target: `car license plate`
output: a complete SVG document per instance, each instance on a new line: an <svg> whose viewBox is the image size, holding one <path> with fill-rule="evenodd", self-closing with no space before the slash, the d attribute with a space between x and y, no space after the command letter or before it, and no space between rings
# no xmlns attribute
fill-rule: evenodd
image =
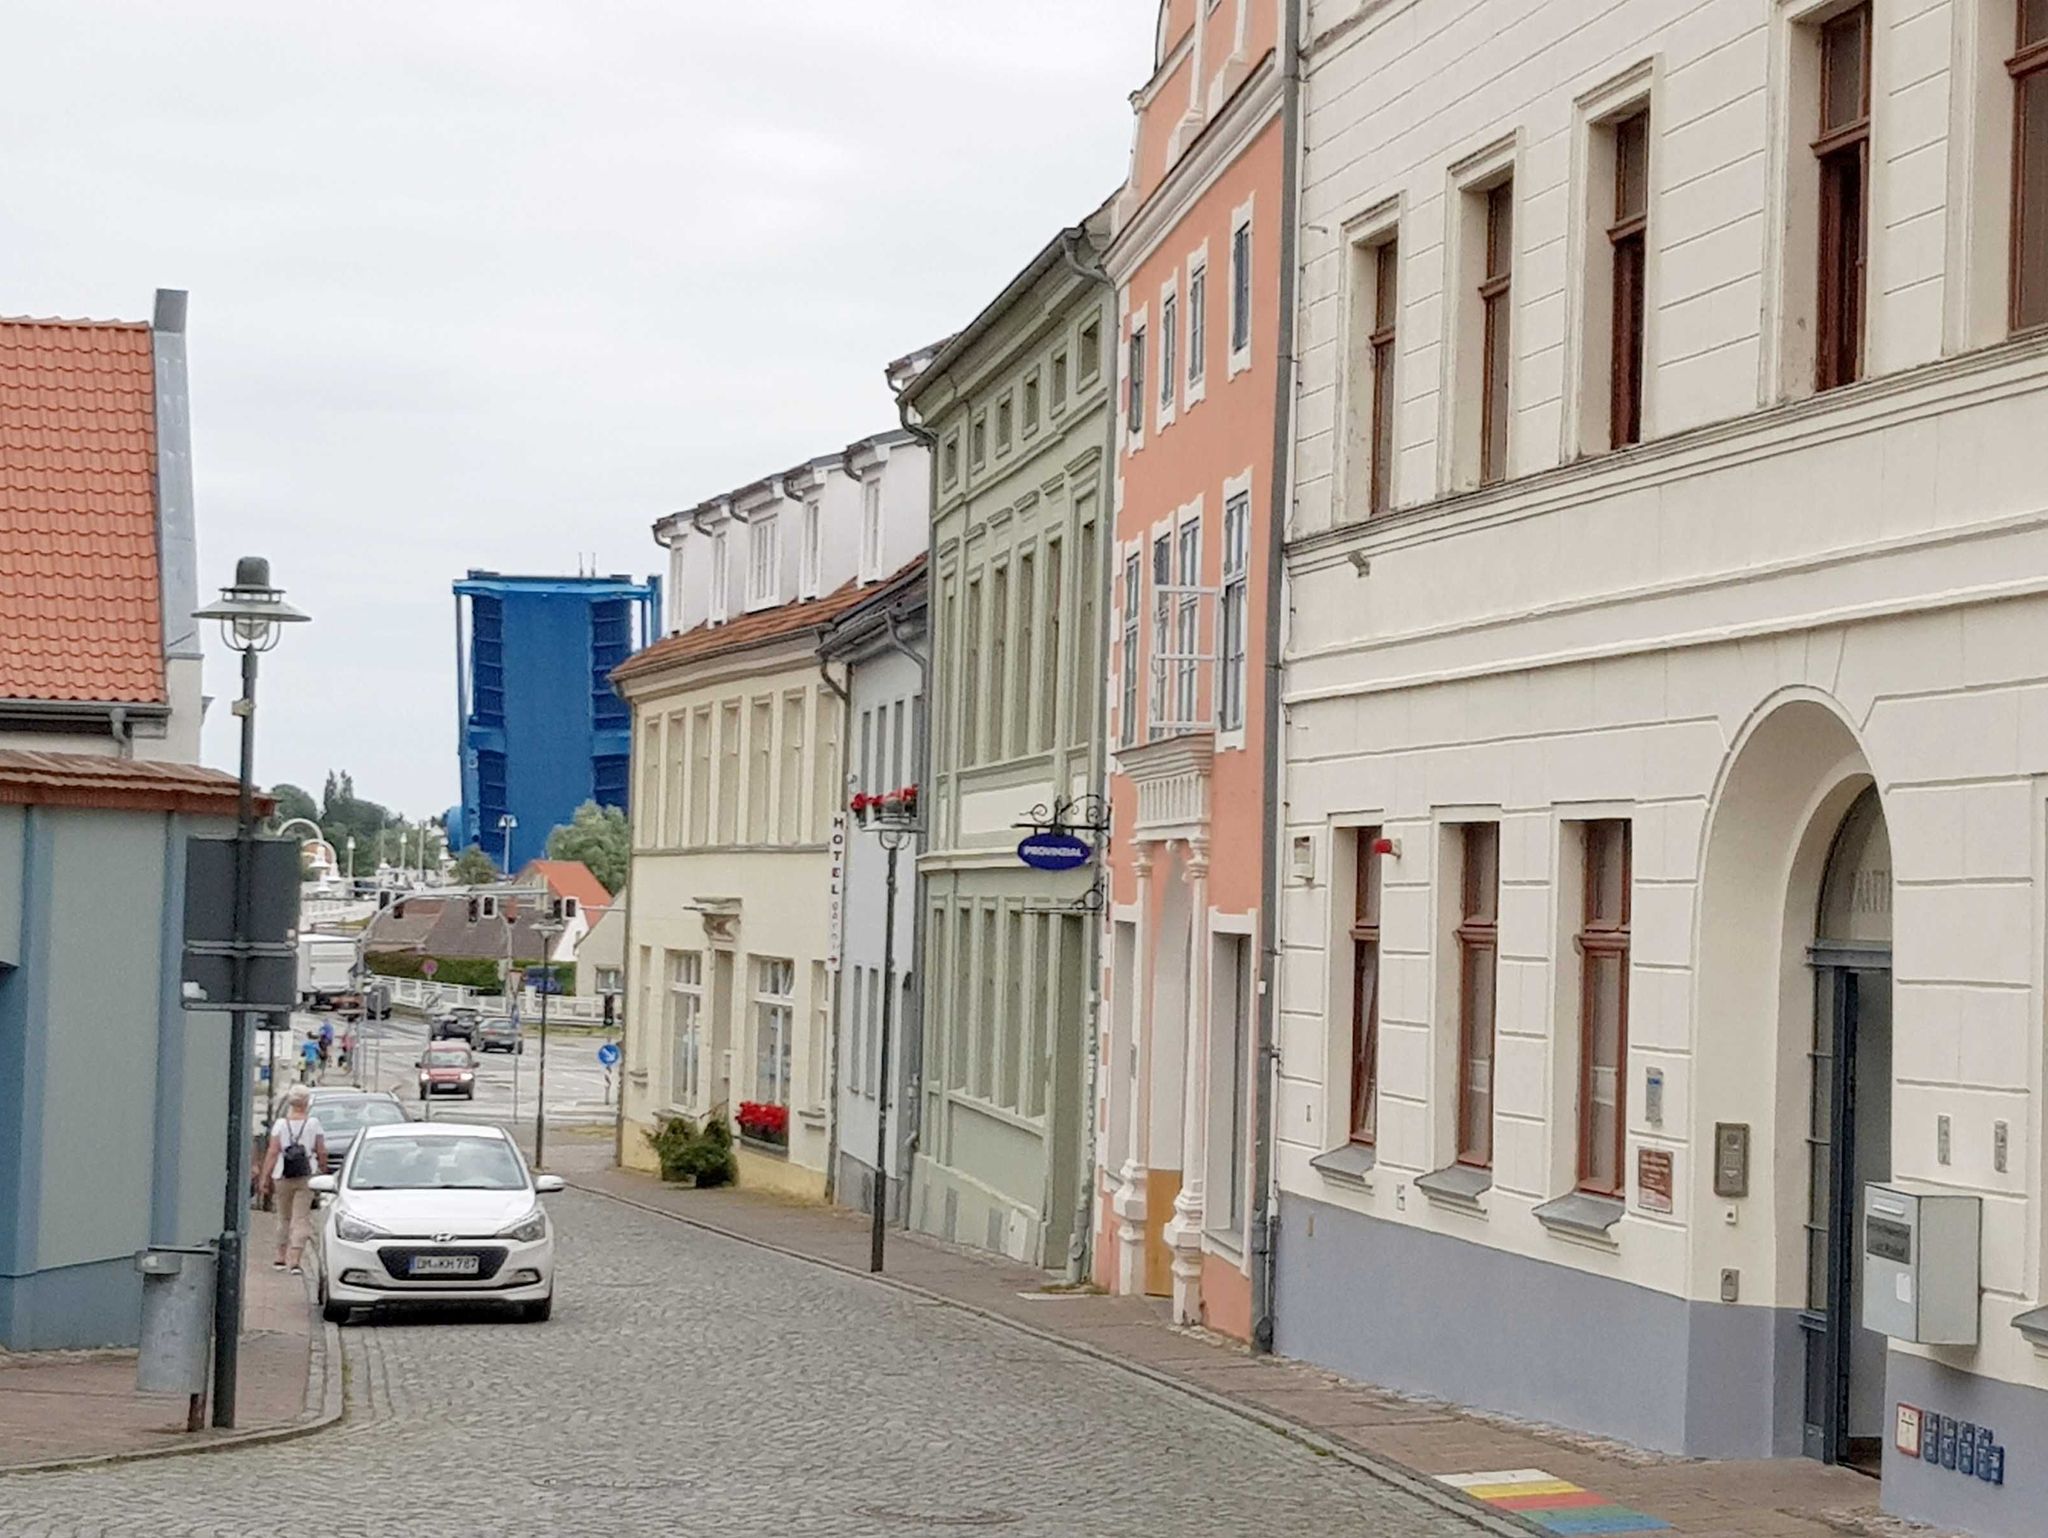
<svg viewBox="0 0 2048 1538"><path fill-rule="evenodd" d="M453 1275L475 1275L478 1271L478 1257L471 1255L454 1255L438 1256L425 1255L413 1257L409 1273L414 1276Z"/></svg>

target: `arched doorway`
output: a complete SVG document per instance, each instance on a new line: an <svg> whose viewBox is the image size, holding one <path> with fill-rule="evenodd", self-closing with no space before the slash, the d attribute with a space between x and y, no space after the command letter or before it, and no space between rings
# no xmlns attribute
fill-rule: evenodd
<svg viewBox="0 0 2048 1538"><path fill-rule="evenodd" d="M1834 834L1824 869L1809 961L1814 975L1808 1151L1806 1294L1800 1321L1806 1354L1804 1436L1807 1455L1877 1472L1884 1434L1886 1338L1860 1325L1862 1246L1857 1242L1862 1191L1868 1183L1889 1180L1891 1169L1892 1004L1891 997L1891 854L1883 810L1874 786L1858 795Z"/></svg>

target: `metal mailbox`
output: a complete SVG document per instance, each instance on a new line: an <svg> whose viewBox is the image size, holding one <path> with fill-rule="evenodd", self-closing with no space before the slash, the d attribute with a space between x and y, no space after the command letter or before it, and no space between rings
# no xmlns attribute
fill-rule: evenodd
<svg viewBox="0 0 2048 1538"><path fill-rule="evenodd" d="M1980 1279L1981 1198L1972 1195L1916 1192L1873 1183L1865 1188L1863 1219L1863 1265L1862 1326L1899 1340L1924 1344L1973 1345L1978 1339Z"/></svg>

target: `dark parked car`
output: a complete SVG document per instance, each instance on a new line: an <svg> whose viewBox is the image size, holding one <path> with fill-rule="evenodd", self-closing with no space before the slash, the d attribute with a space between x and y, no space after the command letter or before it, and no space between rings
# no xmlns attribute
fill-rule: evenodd
<svg viewBox="0 0 2048 1538"><path fill-rule="evenodd" d="M431 1040L459 1039L473 1046L476 1044L481 1013L472 1007L456 1007L434 1022L431 1032Z"/></svg>
<svg viewBox="0 0 2048 1538"><path fill-rule="evenodd" d="M523 1055L524 1043L520 1025L508 1017L485 1017L480 1023L474 1044L479 1052L502 1051Z"/></svg>
<svg viewBox="0 0 2048 1538"><path fill-rule="evenodd" d="M358 1134L367 1126L401 1123L408 1119L401 1102L390 1093L338 1088L317 1088L312 1091L311 1113L321 1124L326 1146L326 1171L332 1172L338 1169Z"/></svg>

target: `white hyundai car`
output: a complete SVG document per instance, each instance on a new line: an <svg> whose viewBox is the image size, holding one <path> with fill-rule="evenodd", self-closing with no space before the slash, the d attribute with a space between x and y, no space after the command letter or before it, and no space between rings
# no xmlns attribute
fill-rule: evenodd
<svg viewBox="0 0 2048 1538"><path fill-rule="evenodd" d="M337 1175L314 1177L311 1188L327 1194L321 1238L320 1292L324 1315L330 1322L344 1323L354 1309L390 1303L514 1304L530 1322L549 1318L553 1297L553 1232L538 1196L564 1188L560 1176L532 1175L512 1138L494 1126L407 1122L365 1127Z"/></svg>

